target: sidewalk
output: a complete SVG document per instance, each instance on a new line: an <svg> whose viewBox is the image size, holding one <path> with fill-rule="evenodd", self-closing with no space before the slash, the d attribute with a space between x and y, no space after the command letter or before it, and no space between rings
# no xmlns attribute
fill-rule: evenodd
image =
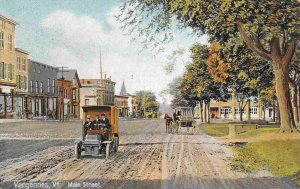
<svg viewBox="0 0 300 189"><path fill-rule="evenodd" d="M33 120L19 119L0 119L0 124L3 123L9 123L22 122L33 121Z"/></svg>

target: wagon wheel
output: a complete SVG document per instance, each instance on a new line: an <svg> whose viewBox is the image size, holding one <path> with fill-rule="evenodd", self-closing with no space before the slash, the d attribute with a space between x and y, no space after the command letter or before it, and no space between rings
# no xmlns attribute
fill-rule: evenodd
<svg viewBox="0 0 300 189"><path fill-rule="evenodd" d="M193 134L196 134L197 132L197 124L195 120L194 119L192 124L193 128Z"/></svg>
<svg viewBox="0 0 300 189"><path fill-rule="evenodd" d="M177 121L176 127L177 125L176 130L177 134L180 134L181 126L181 122Z"/></svg>
<svg viewBox="0 0 300 189"><path fill-rule="evenodd" d="M170 125L170 129L169 133L173 133L174 131L174 122L171 122Z"/></svg>
<svg viewBox="0 0 300 189"><path fill-rule="evenodd" d="M81 151L82 143L81 141L75 144L75 157L76 159L80 159L81 155L81 153L82 149Z"/></svg>
<svg viewBox="0 0 300 189"><path fill-rule="evenodd" d="M168 122L167 129L167 133L171 133L171 123L172 125L171 121L169 124Z"/></svg>

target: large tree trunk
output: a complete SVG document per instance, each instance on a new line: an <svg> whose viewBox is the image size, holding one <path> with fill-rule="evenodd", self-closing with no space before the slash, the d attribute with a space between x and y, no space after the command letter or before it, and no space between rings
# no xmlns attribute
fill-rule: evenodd
<svg viewBox="0 0 300 189"><path fill-rule="evenodd" d="M263 111L263 119L265 122L266 118L266 108L264 106Z"/></svg>
<svg viewBox="0 0 300 189"><path fill-rule="evenodd" d="M290 111L291 108L290 103L289 81L289 72L288 66L281 62L282 60L278 61L273 61L275 75L276 85L276 91L278 103L280 111L280 118L281 126L280 131L283 132L292 132L296 130L295 125L293 125L293 118Z"/></svg>
<svg viewBox="0 0 300 189"><path fill-rule="evenodd" d="M291 84L292 98L292 103L293 109L294 119L297 125L298 125L299 121L298 105L297 103L298 101L297 96L298 98L298 93L297 86L293 84Z"/></svg>
<svg viewBox="0 0 300 189"><path fill-rule="evenodd" d="M270 47L269 51L264 48L259 41L255 41L250 38L247 33L244 29L243 24L240 20L237 23L239 31L245 43L255 52L261 57L268 61L272 61L276 83L276 91L280 113L281 128L280 129L281 132L291 132L296 131L296 127L293 124L293 118L290 111L291 108L290 105L289 81L289 66L293 56L295 52L295 47L296 49L298 39L298 35L291 35L290 43L280 43L279 38L274 36L269 43ZM281 48L286 46L288 48Z"/></svg>
<svg viewBox="0 0 300 189"><path fill-rule="evenodd" d="M300 85L299 83L298 90L298 98L297 96L298 102L297 101L298 106L298 110L299 124L300 127Z"/></svg>
<svg viewBox="0 0 300 189"><path fill-rule="evenodd" d="M203 101L200 101L200 115L201 121L203 124Z"/></svg>
<svg viewBox="0 0 300 189"><path fill-rule="evenodd" d="M276 116L277 108L275 102L275 100L273 100L273 104L272 102L273 106L272 109L273 107L273 111L272 114L273 112L272 121L275 122L276 120Z"/></svg>
<svg viewBox="0 0 300 189"><path fill-rule="evenodd" d="M241 124L243 121L243 103L239 106L239 110L240 122Z"/></svg>
<svg viewBox="0 0 300 189"><path fill-rule="evenodd" d="M243 112L240 108L240 123L244 122L243 121Z"/></svg>
<svg viewBox="0 0 300 189"><path fill-rule="evenodd" d="M207 109L208 115L207 122L210 123L211 114L210 107L210 102L207 102Z"/></svg>
<svg viewBox="0 0 300 189"><path fill-rule="evenodd" d="M204 102L204 123L208 122L207 121L207 113L206 102Z"/></svg>
<svg viewBox="0 0 300 189"><path fill-rule="evenodd" d="M247 99L247 103L246 101L247 105L247 111L246 109L247 116L247 120L250 121L251 119L251 109L250 104L251 106L250 101L250 99Z"/></svg>

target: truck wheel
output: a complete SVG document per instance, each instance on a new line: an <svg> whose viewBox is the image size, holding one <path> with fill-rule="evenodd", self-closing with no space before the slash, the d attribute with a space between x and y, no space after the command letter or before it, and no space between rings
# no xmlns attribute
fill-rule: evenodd
<svg viewBox="0 0 300 189"><path fill-rule="evenodd" d="M81 150L82 144L83 143L79 142L75 144L75 157L76 159L80 159L81 155Z"/></svg>
<svg viewBox="0 0 300 189"><path fill-rule="evenodd" d="M119 139L120 138L116 137L114 139L114 152L117 152L118 150L119 143Z"/></svg>
<svg viewBox="0 0 300 189"><path fill-rule="evenodd" d="M110 144L106 144L106 149L105 147L106 153L106 159L108 159L110 154Z"/></svg>

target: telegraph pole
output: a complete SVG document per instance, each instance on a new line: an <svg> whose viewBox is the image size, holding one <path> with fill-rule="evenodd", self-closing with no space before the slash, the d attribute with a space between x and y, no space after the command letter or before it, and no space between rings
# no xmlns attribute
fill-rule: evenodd
<svg viewBox="0 0 300 189"><path fill-rule="evenodd" d="M61 105L62 111L61 111L60 112L60 116L59 114L60 118L60 121L64 122L64 89L63 85L64 81L64 72L69 72L64 70L65 68L69 68L67 67L62 66L59 68L61 68L60 72L62 73L61 82L62 80L61 90L59 91L61 95L61 101L62 107ZM61 112L62 112L62 116L61 117Z"/></svg>

